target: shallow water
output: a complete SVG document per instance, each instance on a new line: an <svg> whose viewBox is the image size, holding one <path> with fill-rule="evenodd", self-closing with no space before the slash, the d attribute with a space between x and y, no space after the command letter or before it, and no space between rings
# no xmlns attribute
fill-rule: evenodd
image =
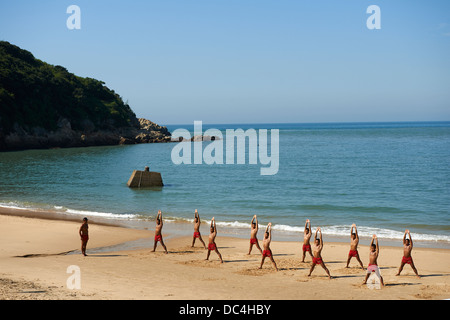
<svg viewBox="0 0 450 320"><path fill-rule="evenodd" d="M450 122L410 123L289 124L215 125L203 125L203 129L216 128L225 133L225 129L279 129L279 169L276 175L260 175L261 163L248 164L248 152L253 152L247 147L246 164L174 164L170 154L177 143L26 151L0 153L0 205L6 207L41 209L82 216L136 220L153 227L153 220L157 211L161 209L166 220L191 222L195 208L205 222L214 216L221 228L231 228L240 234L246 234L253 214L257 214L262 229L271 221L279 236L296 238L301 236L306 218L311 220L313 228L320 226L327 237L348 237L351 223L356 223L360 236L370 237L375 232L380 239L402 240L404 229L410 229L413 239L441 246L450 245ZM129 189L126 184L133 170L142 169L149 165L151 170L161 172L165 186L161 188ZM185 128L192 132L193 125L185 126L167 126L171 132L178 128ZM189 145L200 144L205 148L210 142L196 142ZM226 152L224 139L224 160Z"/></svg>

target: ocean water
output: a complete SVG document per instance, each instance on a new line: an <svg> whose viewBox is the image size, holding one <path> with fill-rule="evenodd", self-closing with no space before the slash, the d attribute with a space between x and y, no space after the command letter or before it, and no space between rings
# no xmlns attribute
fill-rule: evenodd
<svg viewBox="0 0 450 320"><path fill-rule="evenodd" d="M272 221L274 231L283 238L297 240L301 238L306 218L310 219L314 230L319 225L325 237L341 237L347 241L352 223L357 225L360 236L369 239L374 233L381 239L400 241L406 228L410 230L416 243L432 246L450 247L450 122L403 122L397 123L266 124L203 125L203 129L216 128L225 134L225 129L279 129L279 167L276 175L260 175L261 163L249 164L247 159L245 164L174 164L170 155L177 143L24 151L0 153L0 206L54 211L62 215L67 214L144 223L153 229L155 213L160 209L169 223L191 223L196 208L205 222L214 216L221 230L248 236L251 217L257 214L261 229ZM161 188L129 189L126 184L133 170L141 170L148 165L151 171L161 172L165 186ZM167 126L172 133L177 127L193 131L193 124L187 125ZM187 143L191 148L194 160L194 144L201 144L204 149L210 142ZM226 151L226 138L223 142L224 163ZM254 152L247 146L247 152Z"/></svg>

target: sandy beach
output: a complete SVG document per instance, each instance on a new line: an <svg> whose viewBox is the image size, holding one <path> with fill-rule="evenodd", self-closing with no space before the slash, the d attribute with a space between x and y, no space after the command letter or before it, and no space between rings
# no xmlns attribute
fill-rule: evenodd
<svg viewBox="0 0 450 320"><path fill-rule="evenodd" d="M384 300L445 299L450 298L450 251L442 249L414 248L413 257L421 278L415 276L410 266L406 265L401 275L396 276L402 255L402 248L384 246L380 242L380 256L378 260L386 286L382 289L371 289L362 284L365 273L353 258L349 269L345 268L349 244L325 242L322 256L333 278L329 280L321 266L315 269L312 276L308 277L311 259L308 255L305 263L301 263L301 243L276 241L276 233L271 246L279 271L275 270L267 258L262 269L258 269L262 258L255 246L248 256L249 240L220 235L220 229L216 241L224 261L222 265L215 252L211 252L210 260L206 262L206 251L198 240L194 248L191 248L192 236L168 236L163 232L169 253L165 254L159 244L155 252L151 252L154 231L110 226L90 223L90 238L86 258L80 254L80 240L77 232L82 222L66 220L44 219L15 215L0 214L0 299L7 300L108 300L112 299L131 300L139 299L162 300L300 300L322 299L326 300L375 299ZM79 271L81 289L68 289L67 279L73 274L69 266L76 266ZM366 268L368 261L368 247L360 244L359 253ZM205 222L201 227L203 238L207 243L208 229ZM134 243L134 247L127 249L127 243ZM259 239L261 245L262 233L260 229Z"/></svg>

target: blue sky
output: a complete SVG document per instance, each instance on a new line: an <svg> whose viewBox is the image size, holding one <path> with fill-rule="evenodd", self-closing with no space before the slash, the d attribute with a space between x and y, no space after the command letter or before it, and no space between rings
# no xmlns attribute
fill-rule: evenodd
<svg viewBox="0 0 450 320"><path fill-rule="evenodd" d="M398 0L394 1L364 0L146 0L139 1L73 0L10 1L0 0L0 38L32 52L38 58L51 64L64 66L77 75L99 79L123 97L139 117L144 117L161 124L192 124L195 119L207 123L341 122L364 121L417 121L450 120L450 1ZM66 8L73 3L81 8L81 30L68 30ZM366 26L368 5L378 5L381 10L381 30L369 30Z"/></svg>

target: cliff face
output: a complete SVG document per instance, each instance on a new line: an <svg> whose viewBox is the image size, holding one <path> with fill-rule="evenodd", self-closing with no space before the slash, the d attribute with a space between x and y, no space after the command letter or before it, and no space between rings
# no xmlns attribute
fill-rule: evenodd
<svg viewBox="0 0 450 320"><path fill-rule="evenodd" d="M171 136L167 129L145 119L138 119L128 104L124 103L120 96L105 86L103 82L94 79L79 77L69 72L63 67L50 65L37 59L30 53L6 42L0 40L0 151L42 148L73 147L142 143L169 142Z"/></svg>
<svg viewBox="0 0 450 320"><path fill-rule="evenodd" d="M149 128L144 127L121 127L113 129L93 130L72 130L69 119L61 118L58 122L58 129L54 131L49 131L39 127L34 127L29 131L24 130L22 127L15 125L13 130L6 134L0 132L0 151L24 150L29 149L66 148L75 147L100 146L126 144L153 143L170 142L171 136L166 127L162 127L156 124ZM151 122L148 120L139 118L139 122Z"/></svg>

